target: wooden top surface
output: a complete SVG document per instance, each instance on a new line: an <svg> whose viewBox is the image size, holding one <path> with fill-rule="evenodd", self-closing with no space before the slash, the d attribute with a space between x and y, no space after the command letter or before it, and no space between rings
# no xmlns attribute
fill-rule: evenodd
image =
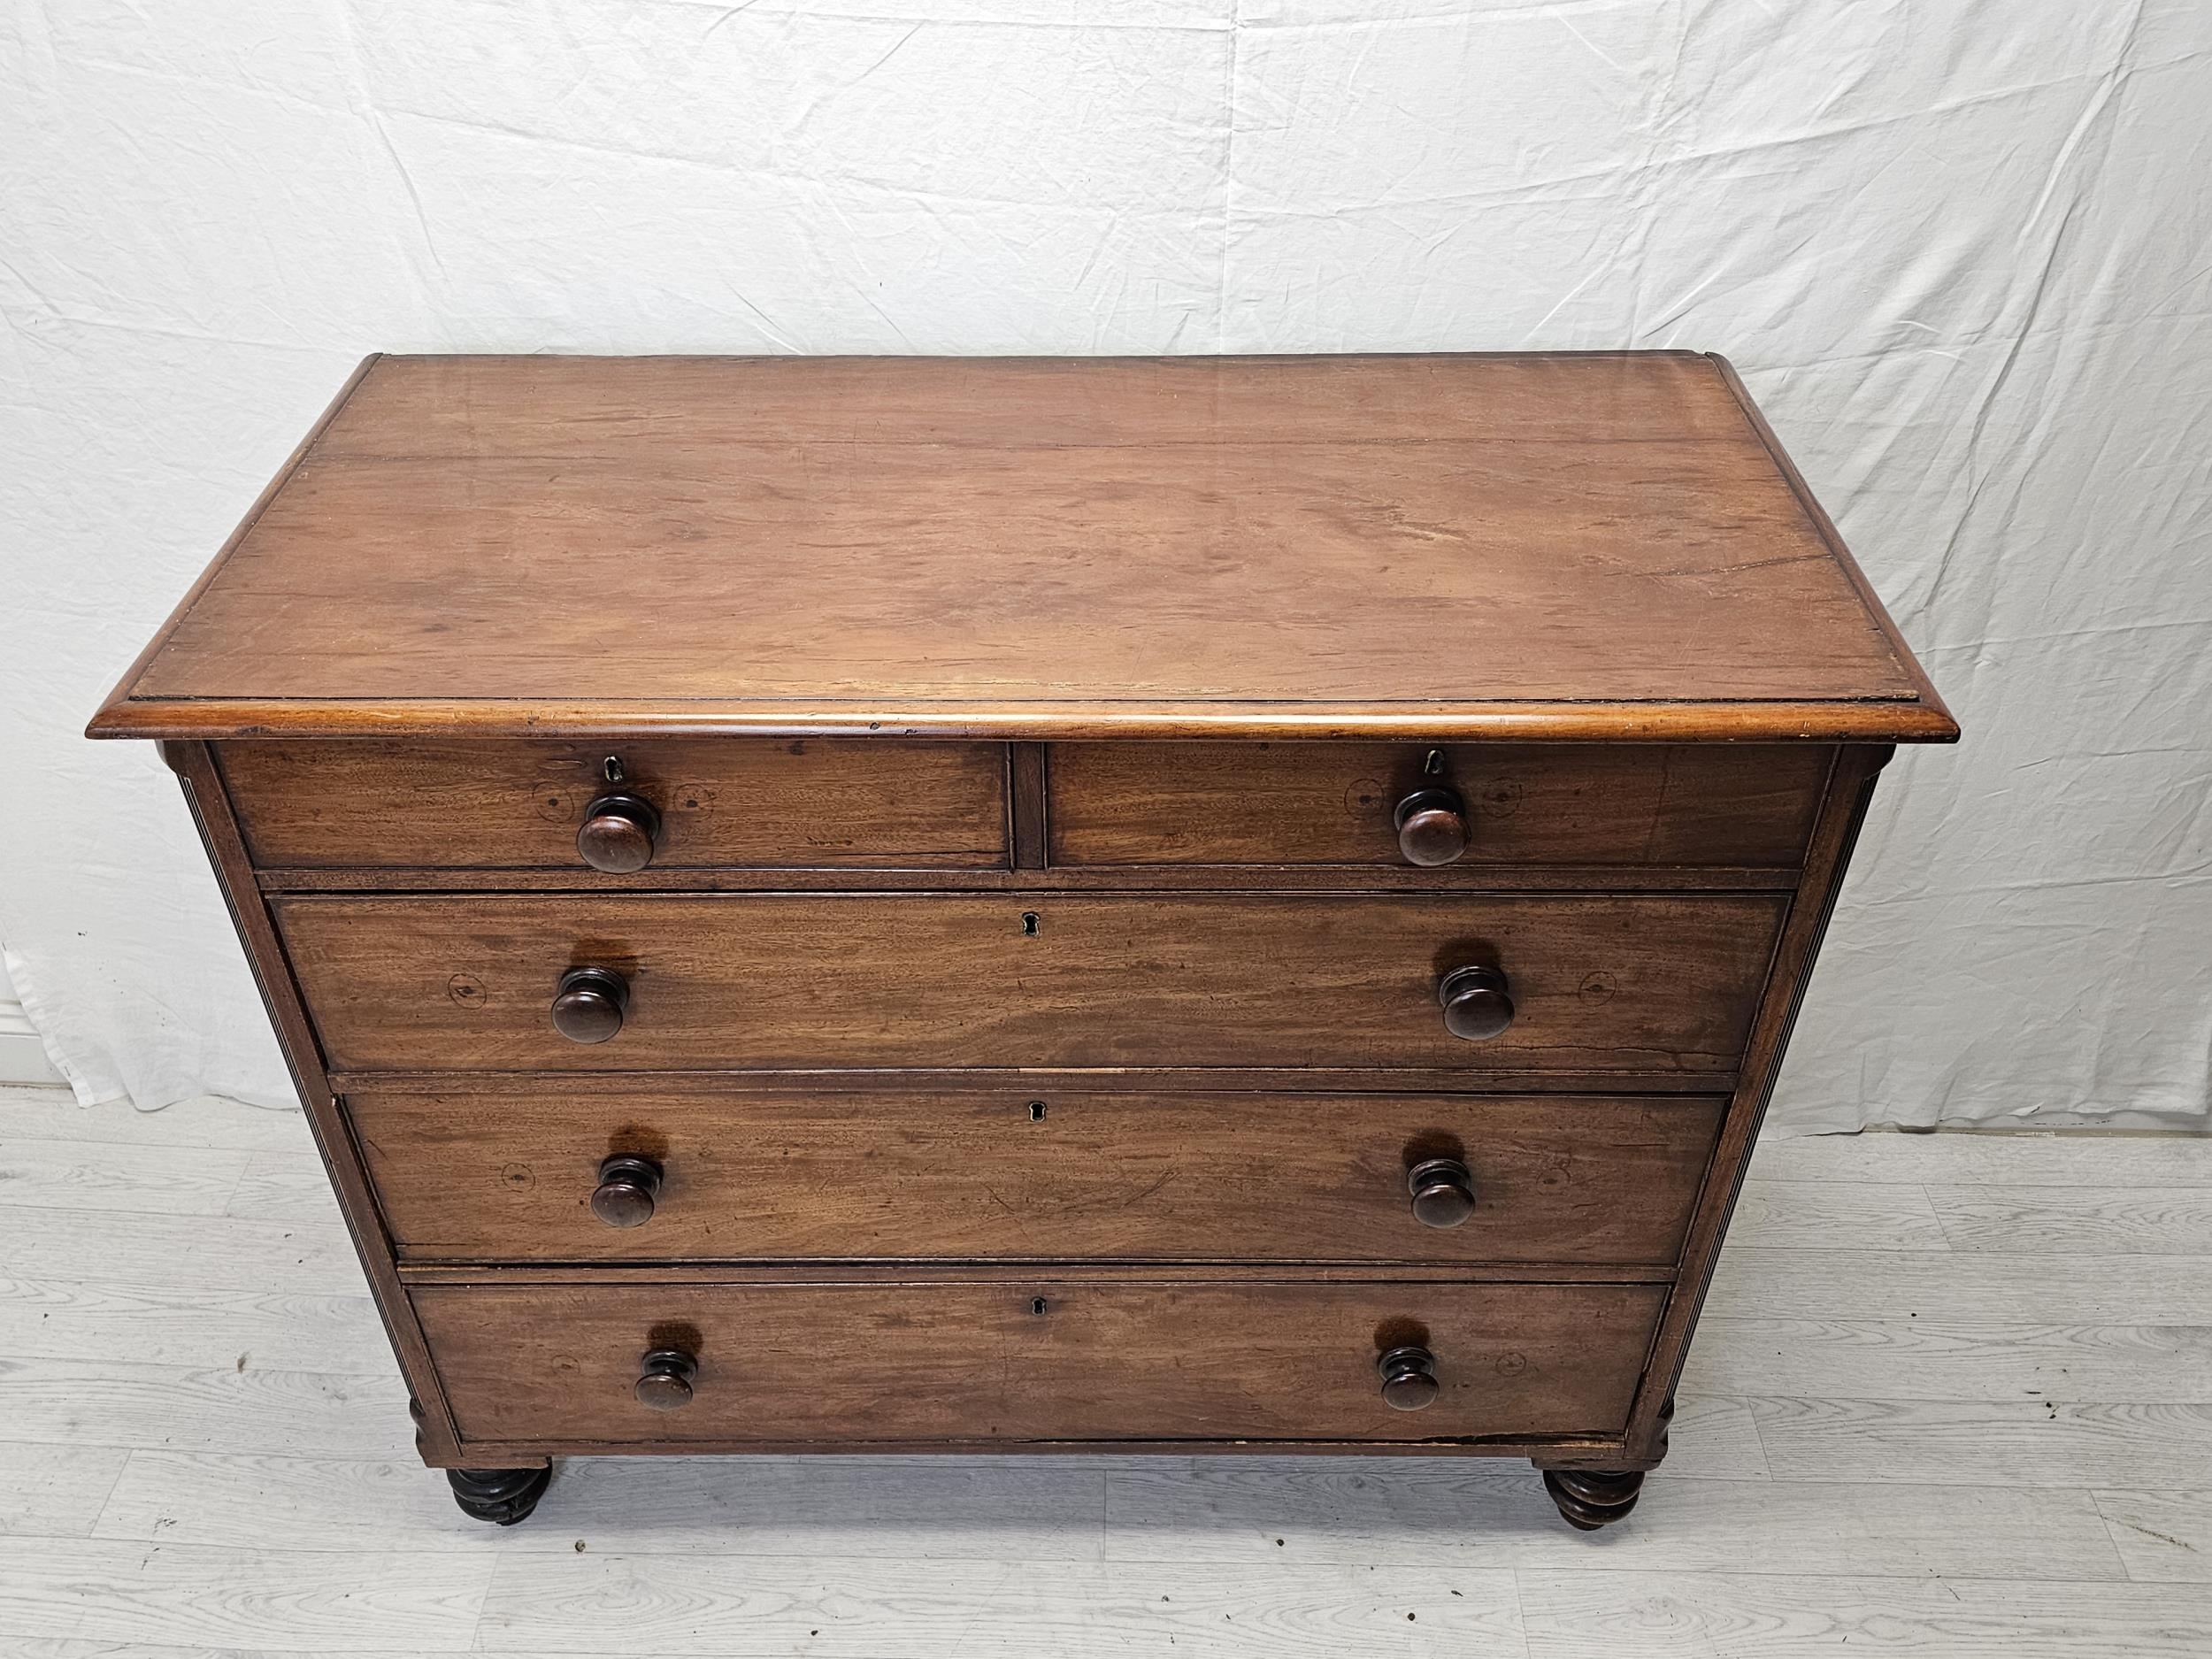
<svg viewBox="0 0 2212 1659"><path fill-rule="evenodd" d="M1105 359L383 357L366 363L90 728L116 736L580 734L656 730L1066 737L1188 735L1948 740L1957 730L1724 362L1685 352L1578 355Z"/></svg>

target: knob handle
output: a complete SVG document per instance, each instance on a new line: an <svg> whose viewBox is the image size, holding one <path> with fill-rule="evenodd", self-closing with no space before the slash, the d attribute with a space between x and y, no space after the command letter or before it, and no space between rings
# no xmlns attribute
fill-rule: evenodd
<svg viewBox="0 0 2212 1659"><path fill-rule="evenodd" d="M1381 1379L1380 1394L1386 1404L1398 1410L1417 1410L1431 1405L1440 1394L1440 1384L1436 1375L1434 1356L1427 1348L1418 1346L1400 1346L1382 1354L1377 1364Z"/></svg>
<svg viewBox="0 0 2212 1659"><path fill-rule="evenodd" d="M626 792L603 794L590 802L576 836L577 850L583 862L595 870L609 873L634 873L643 869L651 862L661 826L660 813L643 797Z"/></svg>
<svg viewBox="0 0 2212 1659"><path fill-rule="evenodd" d="M622 1029L629 998L628 986L620 974L604 968L586 966L568 969L560 978L550 1008L551 1021L560 1035L578 1043L595 1044L611 1040Z"/></svg>
<svg viewBox="0 0 2212 1659"><path fill-rule="evenodd" d="M1419 867L1440 867L1456 861L1468 849L1470 833L1464 801L1458 792L1444 786L1428 786L1412 791L1397 803L1394 816L1402 856L1409 863Z"/></svg>
<svg viewBox="0 0 2212 1659"><path fill-rule="evenodd" d="M1407 1174L1413 1217L1423 1225L1438 1230L1460 1226L1473 1215L1477 1202L1471 1174L1466 1164L1455 1157L1436 1157L1417 1164Z"/></svg>
<svg viewBox="0 0 2212 1659"><path fill-rule="evenodd" d="M676 1410L692 1402L698 1362L692 1355L674 1348L650 1350L642 1356L641 1373L634 1386L634 1395L640 1404L655 1410Z"/></svg>
<svg viewBox="0 0 2212 1659"><path fill-rule="evenodd" d="M651 1157L618 1153L603 1159L599 1168L597 1185L589 1202L594 1214L607 1225L626 1229L641 1226L652 1218L664 1175L661 1164Z"/></svg>
<svg viewBox="0 0 2212 1659"><path fill-rule="evenodd" d="M1485 1041L1500 1035L1509 1027L1516 1011L1506 975L1497 968L1468 965L1451 972L1440 981L1437 993L1447 1030L1454 1036L1469 1041Z"/></svg>

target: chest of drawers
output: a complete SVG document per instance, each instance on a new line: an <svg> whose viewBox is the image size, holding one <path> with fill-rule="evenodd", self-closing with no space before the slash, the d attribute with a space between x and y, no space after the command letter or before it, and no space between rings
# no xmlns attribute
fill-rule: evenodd
<svg viewBox="0 0 2212 1659"><path fill-rule="evenodd" d="M472 1515L520 1520L564 1455L811 1450L1343 1450L1531 1458L1574 1525L1617 1519L1664 1453L1673 1388L1800 995L1877 773L1897 741L1949 741L1957 729L1724 363L1686 353L1559 356L1051 361L372 358L96 718L94 735L157 739L186 787L414 1399L420 1449Z"/></svg>

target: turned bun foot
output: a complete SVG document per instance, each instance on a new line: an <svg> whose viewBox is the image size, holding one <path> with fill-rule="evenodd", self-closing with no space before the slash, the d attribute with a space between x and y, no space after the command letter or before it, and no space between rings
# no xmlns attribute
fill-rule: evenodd
<svg viewBox="0 0 2212 1659"><path fill-rule="evenodd" d="M1627 1516L1634 1508L1645 1477L1643 1471L1604 1471L1549 1469L1541 1471L1544 1485L1567 1523L1579 1530L1594 1531Z"/></svg>
<svg viewBox="0 0 2212 1659"><path fill-rule="evenodd" d="M489 1470L450 1469L445 1471L458 1507L471 1517L500 1525L512 1525L530 1517L550 1481L550 1464L531 1468Z"/></svg>

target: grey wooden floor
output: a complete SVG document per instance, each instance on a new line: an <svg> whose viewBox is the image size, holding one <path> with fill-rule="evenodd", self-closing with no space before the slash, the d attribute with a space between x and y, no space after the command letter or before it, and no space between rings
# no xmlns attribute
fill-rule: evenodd
<svg viewBox="0 0 2212 1659"><path fill-rule="evenodd" d="M628 1460L565 1464L534 1521L508 1532L466 1523L412 1455L403 1396L298 1116L211 1102L147 1116L27 1089L0 1092L0 1647L11 1659L201 1659L219 1654L1036 1655L1149 1653L1755 1659L1836 1652L1953 1656L2212 1655L2212 1140L1888 1135L1769 1143L1761 1149L1687 1380L1671 1457L1630 1522L1592 1538L1562 1527L1525 1466L1387 1460Z"/></svg>

